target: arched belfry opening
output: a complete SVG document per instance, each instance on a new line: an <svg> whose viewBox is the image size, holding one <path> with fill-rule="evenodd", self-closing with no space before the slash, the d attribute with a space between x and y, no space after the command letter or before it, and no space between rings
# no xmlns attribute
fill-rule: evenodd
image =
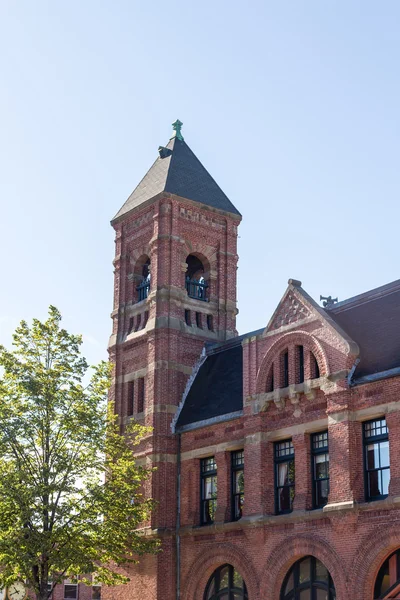
<svg viewBox="0 0 400 600"><path fill-rule="evenodd" d="M135 302L139 302L147 298L150 289L151 279L151 269L150 258L146 255L142 255L138 260L135 265L134 271L135 279L137 284L135 288Z"/></svg>
<svg viewBox="0 0 400 600"><path fill-rule="evenodd" d="M186 259L187 268L185 276L185 283L188 296L197 300L208 301L208 287L209 269L205 260L194 254L189 254Z"/></svg>

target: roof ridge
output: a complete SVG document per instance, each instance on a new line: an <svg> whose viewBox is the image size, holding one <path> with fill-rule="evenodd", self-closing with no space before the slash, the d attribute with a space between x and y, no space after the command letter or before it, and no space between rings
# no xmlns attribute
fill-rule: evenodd
<svg viewBox="0 0 400 600"><path fill-rule="evenodd" d="M198 163L199 165L205 172L214 183L229 203L233 205L225 193L214 178L203 164L198 158L186 141L183 139L179 140L182 144L186 146L187 149ZM169 169L166 180L166 191L168 186L170 174L170 169ZM171 163L170 168L174 160L174 152L171 158ZM176 140L178 138L172 138Z"/></svg>
<svg viewBox="0 0 400 600"><path fill-rule="evenodd" d="M384 285L362 293L344 300L335 304L330 307L324 309L329 313L333 313L335 314L367 303L389 295L400 290L400 279L394 281Z"/></svg>

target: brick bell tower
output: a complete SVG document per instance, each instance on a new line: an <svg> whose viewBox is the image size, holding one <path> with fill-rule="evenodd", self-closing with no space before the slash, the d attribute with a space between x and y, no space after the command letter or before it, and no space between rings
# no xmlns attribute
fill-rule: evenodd
<svg viewBox="0 0 400 600"><path fill-rule="evenodd" d="M138 450L138 461L157 467L149 484L149 493L158 503L147 532L155 532L162 541L162 551L158 555L144 558L139 566L129 569L130 584L113 590L113 598L176 599L176 543L175 536L177 505L177 438L171 431L171 422L182 398L185 386L205 342L224 341L236 335L236 313L237 229L242 217L185 142L181 132L182 123L178 120L173 124L174 132L166 147L158 147L158 158L111 222L116 236L113 327L109 345L110 357L115 366L115 375L111 391L122 432L126 423L132 418L154 429Z"/></svg>

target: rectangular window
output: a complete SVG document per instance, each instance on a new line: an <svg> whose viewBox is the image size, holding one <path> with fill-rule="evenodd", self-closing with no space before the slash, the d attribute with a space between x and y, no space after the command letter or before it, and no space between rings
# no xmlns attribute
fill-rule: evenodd
<svg viewBox="0 0 400 600"><path fill-rule="evenodd" d="M185 310L185 323L189 326L191 326L191 314L190 310L186 309Z"/></svg>
<svg viewBox="0 0 400 600"><path fill-rule="evenodd" d="M138 381L138 401L137 412L140 413L144 412L145 400L145 382L144 378L139 378Z"/></svg>
<svg viewBox="0 0 400 600"><path fill-rule="evenodd" d="M231 500L232 510L232 520L237 520L242 517L242 513L244 501L244 451L242 450L231 452L232 489L232 496Z"/></svg>
<svg viewBox="0 0 400 600"><path fill-rule="evenodd" d="M129 383L128 381L128 389L127 408L127 416L132 416L134 413L134 381L130 381Z"/></svg>
<svg viewBox="0 0 400 600"><path fill-rule="evenodd" d="M366 500L373 500L383 498L387 496L389 491L390 469L389 444L388 430L385 417L367 422L363 424L365 478Z"/></svg>
<svg viewBox="0 0 400 600"><path fill-rule="evenodd" d="M275 443L275 477L276 499L276 514L290 513L293 509L293 502L295 494L295 473L294 450L292 440L285 440L287 441Z"/></svg>
<svg viewBox="0 0 400 600"><path fill-rule="evenodd" d="M289 385L289 356L288 351L286 351L283 356L283 374L284 378L283 383L283 387L288 387Z"/></svg>
<svg viewBox="0 0 400 600"><path fill-rule="evenodd" d="M311 438L313 493L313 508L321 508L327 504L329 491L329 462L328 439L328 431L313 434Z"/></svg>
<svg viewBox="0 0 400 600"><path fill-rule="evenodd" d="M77 584L64 584L64 599L76 600L77 598Z"/></svg>
<svg viewBox="0 0 400 600"><path fill-rule="evenodd" d="M51 579L49 579L47 585L47 590L48 598L52 593L53 587L53 583Z"/></svg>
<svg viewBox="0 0 400 600"><path fill-rule="evenodd" d="M209 314L207 316L207 326L208 330L213 331L213 316Z"/></svg>
<svg viewBox="0 0 400 600"><path fill-rule="evenodd" d="M201 460L201 524L212 524L214 521L217 503L217 466L214 457L210 457Z"/></svg>
<svg viewBox="0 0 400 600"><path fill-rule="evenodd" d="M202 328L202 316L200 312L196 312L196 325L198 328Z"/></svg>
<svg viewBox="0 0 400 600"><path fill-rule="evenodd" d="M92 588L92 600L101 600L101 586L99 585L93 585Z"/></svg>

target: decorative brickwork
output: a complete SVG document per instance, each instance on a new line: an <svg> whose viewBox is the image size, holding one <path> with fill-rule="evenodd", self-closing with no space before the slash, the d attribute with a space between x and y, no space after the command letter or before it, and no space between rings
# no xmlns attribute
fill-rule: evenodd
<svg viewBox="0 0 400 600"><path fill-rule="evenodd" d="M300 282L292 279L268 326L237 341L243 373L243 410L230 412L231 394L225 412L215 411L218 417L208 418L209 397L200 394L202 421L186 424L178 446L179 417L194 382L210 363L220 370L218 350L224 347L233 349L236 332L236 306L237 230L241 216L202 203L163 191L141 203L128 204L115 222L116 242L113 325L109 349L114 368L113 384L110 395L123 428L134 404L135 417L154 429L138 450L138 461L156 467L148 490L159 503L145 532L162 538L162 551L155 557L144 557L138 566L129 569L130 583L123 587L103 590L103 600L203 600L207 581L218 566L231 564L245 580L249 600L280 600L282 584L291 566L300 558L310 555L316 557L330 573L336 592L336 600L374 600L374 583L381 564L400 544L400 373L353 387L351 377L362 355L356 342L302 290ZM365 502L363 422L385 416L389 428L390 480L388 497L372 502ZM329 487L328 502L323 508L313 509L312 435L328 431L328 441ZM202 459L215 457L217 477L217 501L212 525L200 526L200 467ZM278 469L274 457L275 443L290 440L293 447L294 461L290 467L292 512L276 515L278 480L285 475L285 468ZM231 452L244 450L244 492L243 517L233 522ZM187 258L191 255L202 261L208 297L191 297L186 288ZM136 303L134 286L145 256L150 260L151 279L148 297ZM178 465L180 470L180 507L178 528ZM206 361L207 351L214 361ZM144 396L139 394L143 381Z"/></svg>

